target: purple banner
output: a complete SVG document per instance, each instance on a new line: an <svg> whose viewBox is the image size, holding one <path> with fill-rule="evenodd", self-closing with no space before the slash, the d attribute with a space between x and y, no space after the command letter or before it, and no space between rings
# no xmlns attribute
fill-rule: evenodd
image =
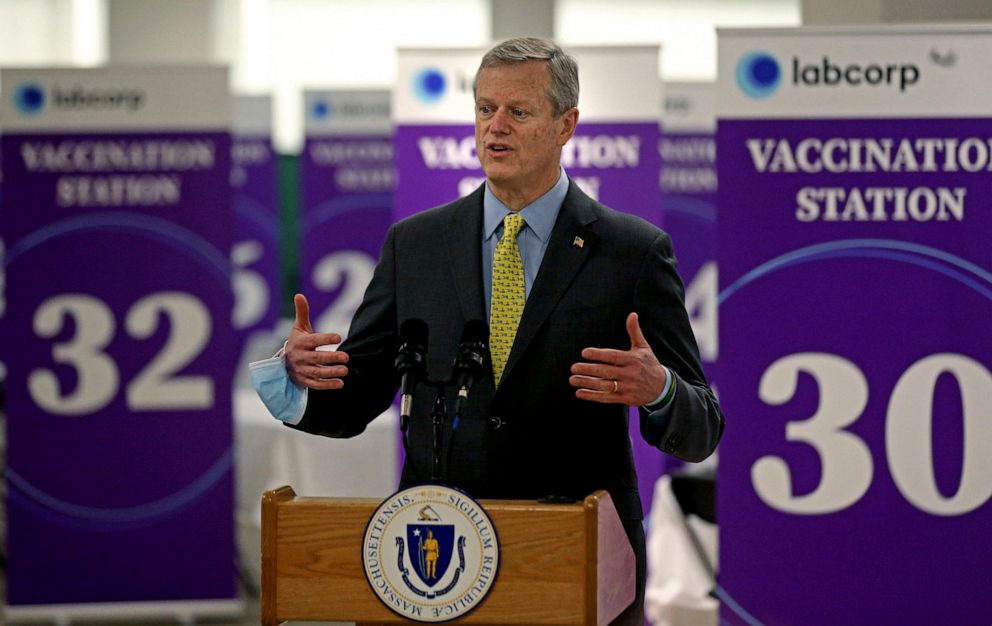
<svg viewBox="0 0 992 626"><path fill-rule="evenodd" d="M301 165L302 184L301 239L301 283L310 303L311 322L317 332L335 332L345 335L370 279L392 217L393 181L392 141L388 135L351 135L338 137L312 137L307 140Z"/></svg>
<svg viewBox="0 0 992 626"><path fill-rule="evenodd" d="M992 121L985 119L721 120L719 130L720 396L729 424L721 449L718 498L723 622L730 624L986 624L992 622L992 603L986 590L992 546L988 530L992 525L992 414L992 333L987 332L992 303L992 258L988 241L992 226Z"/></svg>
<svg viewBox="0 0 992 626"><path fill-rule="evenodd" d="M666 132L661 142L661 187L662 227L671 235L676 247L679 272L688 287L705 266L716 261L716 212L717 190L716 165L716 139L713 133ZM716 358L716 347L705 349L701 344L700 349L704 364L713 363ZM698 327L693 327L699 344L706 343Z"/></svg>
<svg viewBox="0 0 992 626"><path fill-rule="evenodd" d="M713 132L674 132L666 129L659 145L661 160L662 227L672 238L678 263L678 271L685 285L686 306L698 345L701 359L710 383L715 388L719 386L715 377L718 352L717 322L716 208L717 194L716 157L716 138ZM681 463L667 456L663 470L670 471L680 467Z"/></svg>
<svg viewBox="0 0 992 626"><path fill-rule="evenodd" d="M3 359L7 364L7 424L8 606L235 598L231 402L232 302L228 256L231 242L230 139L227 133L81 133L3 135L4 207L0 227L6 246L6 312L0 332Z"/></svg>
<svg viewBox="0 0 992 626"><path fill-rule="evenodd" d="M273 149L269 136L237 135L233 143L233 171L232 178L234 215L233 244L231 253L235 302L233 318L234 327L238 335L239 353L249 336L256 331L271 331L278 320L281 290L279 276L279 248L280 228L277 189L277 173Z"/></svg>

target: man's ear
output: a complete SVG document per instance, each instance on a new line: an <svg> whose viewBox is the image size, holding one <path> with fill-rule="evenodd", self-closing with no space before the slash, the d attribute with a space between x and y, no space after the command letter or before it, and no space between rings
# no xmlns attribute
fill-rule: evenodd
<svg viewBox="0 0 992 626"><path fill-rule="evenodd" d="M575 106L561 114L559 119L561 126L558 141L558 146L564 146L571 138L575 132L579 115L579 111Z"/></svg>

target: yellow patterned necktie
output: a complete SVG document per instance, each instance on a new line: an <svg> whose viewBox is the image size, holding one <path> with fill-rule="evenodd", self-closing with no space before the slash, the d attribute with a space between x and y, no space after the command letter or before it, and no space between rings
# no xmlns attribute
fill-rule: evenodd
<svg viewBox="0 0 992 626"><path fill-rule="evenodd" d="M523 217L516 213L510 213L503 220L504 232L497 245L493 260L493 265L490 322L490 349L495 381L498 386L503 373L524 307L526 296L523 266L516 238L524 223Z"/></svg>

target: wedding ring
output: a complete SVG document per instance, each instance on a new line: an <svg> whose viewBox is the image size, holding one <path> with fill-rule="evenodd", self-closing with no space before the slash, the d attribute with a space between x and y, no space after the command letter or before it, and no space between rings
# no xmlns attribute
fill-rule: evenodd
<svg viewBox="0 0 992 626"><path fill-rule="evenodd" d="M612 379L613 385L613 389L612 393L617 393L619 388L618 382L616 379Z"/></svg>

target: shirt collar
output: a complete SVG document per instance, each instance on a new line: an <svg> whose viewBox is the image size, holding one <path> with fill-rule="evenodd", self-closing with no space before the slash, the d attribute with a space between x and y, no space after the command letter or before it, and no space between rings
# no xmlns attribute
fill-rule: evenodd
<svg viewBox="0 0 992 626"><path fill-rule="evenodd" d="M547 242L567 193L570 181L561 168L559 179L550 190L519 212L524 219L527 226L539 237L542 242ZM505 206L492 192L487 183L484 194L484 215L483 230L484 240L489 240L501 225L505 216L512 211Z"/></svg>

